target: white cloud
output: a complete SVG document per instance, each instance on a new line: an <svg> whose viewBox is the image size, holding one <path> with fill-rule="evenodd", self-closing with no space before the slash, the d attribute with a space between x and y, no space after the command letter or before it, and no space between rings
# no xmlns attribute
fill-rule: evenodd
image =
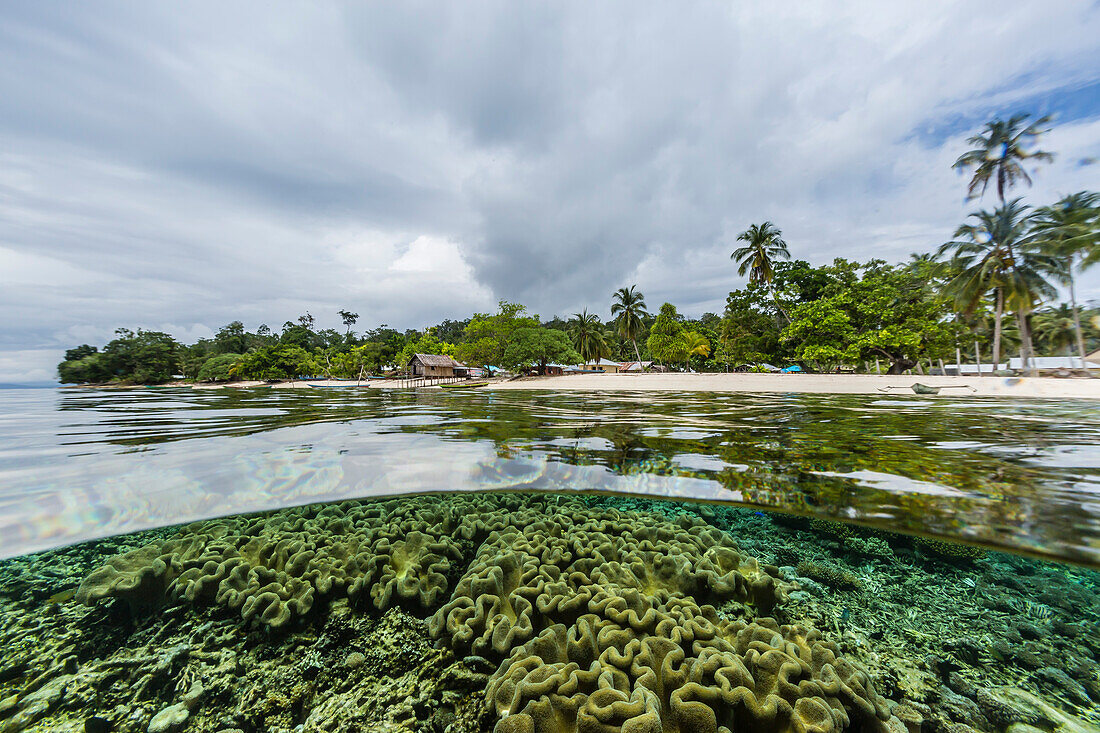
<svg viewBox="0 0 1100 733"><path fill-rule="evenodd" d="M546 317L587 307L604 313L613 288L638 281L653 305L669 299L689 313L721 309L727 291L740 283L728 258L737 231L766 218L780 225L795 255L819 263L836 257L897 259L939 245L975 205L964 202L965 181L950 168L968 133L992 115L1031 107L1060 89L1100 82L1100 12L1088 0L835 3L817 0L785 6L584 4L505 9L491 4L339 7L193 4L185 16L172 6L105 4L56 15L32 3L0 18L0 345L6 354L101 342L118 326L165 329L190 340L235 319L277 326L309 309L323 326L338 326L339 307L360 312L360 326L416 327L490 307L499 298L519 300ZM1043 141L1060 159L1037 175L1027 200L1042 203L1070 190L1100 189L1100 165L1079 166L1080 159L1100 156L1100 108L1063 122ZM1081 282L1084 297L1100 297L1099 267Z"/></svg>
<svg viewBox="0 0 1100 733"><path fill-rule="evenodd" d="M0 383L20 383L52 381L56 379L56 366L63 357L63 350L57 349L30 349L26 350L0 350Z"/></svg>

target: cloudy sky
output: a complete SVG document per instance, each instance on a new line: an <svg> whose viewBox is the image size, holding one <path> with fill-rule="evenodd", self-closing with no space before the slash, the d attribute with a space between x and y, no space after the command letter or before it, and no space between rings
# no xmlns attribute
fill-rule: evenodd
<svg viewBox="0 0 1100 733"><path fill-rule="evenodd" d="M993 116L1025 111L1058 116L1043 146L1059 156L1037 173L1026 200L1040 204L1077 189L1100 189L1100 98L1100 6L1086 0L963 0L959 2L623 3L50 3L6 2L0 17L0 382L51 379L62 349L85 342L102 345L117 326L164 330L191 341L234 319L275 327L309 309L323 326L337 326L340 307L360 312L362 326L418 327L492 308L499 298L521 301L545 318L587 307L607 315L611 291L637 282L653 307L668 299L689 315L721 310L727 291L742 284L729 257L737 232L766 218L778 223L794 255L821 264L837 256L899 260L941 244L976 205L965 201L965 179L950 169L967 136ZM1100 267L1081 283L1085 298L1100 298Z"/></svg>

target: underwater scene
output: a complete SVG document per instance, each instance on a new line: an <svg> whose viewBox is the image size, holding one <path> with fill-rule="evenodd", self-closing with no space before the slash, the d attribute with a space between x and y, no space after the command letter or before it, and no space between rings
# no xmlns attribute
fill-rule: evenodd
<svg viewBox="0 0 1100 733"><path fill-rule="evenodd" d="M1100 416L1091 402L803 395L447 393L427 390L377 394L283 390L9 390L0 399L0 731L244 732L352 731L889 731L893 733L1047 733L1100 730Z"/></svg>

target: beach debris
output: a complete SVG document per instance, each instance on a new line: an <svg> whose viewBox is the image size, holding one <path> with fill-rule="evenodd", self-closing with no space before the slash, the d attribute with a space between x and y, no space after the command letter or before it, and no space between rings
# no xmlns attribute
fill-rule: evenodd
<svg viewBox="0 0 1100 733"><path fill-rule="evenodd" d="M956 385L931 386L918 383L906 386L889 385L876 388L881 392L891 392L897 390L911 390L913 394L924 395L939 395L944 390L965 389L972 393L978 391L974 386L966 384Z"/></svg>

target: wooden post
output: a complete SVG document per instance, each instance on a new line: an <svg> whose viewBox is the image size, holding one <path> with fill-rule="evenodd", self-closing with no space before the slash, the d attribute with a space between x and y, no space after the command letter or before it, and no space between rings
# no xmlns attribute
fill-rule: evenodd
<svg viewBox="0 0 1100 733"><path fill-rule="evenodd" d="M977 367L978 369L978 377L984 376L982 372L981 365L979 342L975 341L974 346Z"/></svg>

